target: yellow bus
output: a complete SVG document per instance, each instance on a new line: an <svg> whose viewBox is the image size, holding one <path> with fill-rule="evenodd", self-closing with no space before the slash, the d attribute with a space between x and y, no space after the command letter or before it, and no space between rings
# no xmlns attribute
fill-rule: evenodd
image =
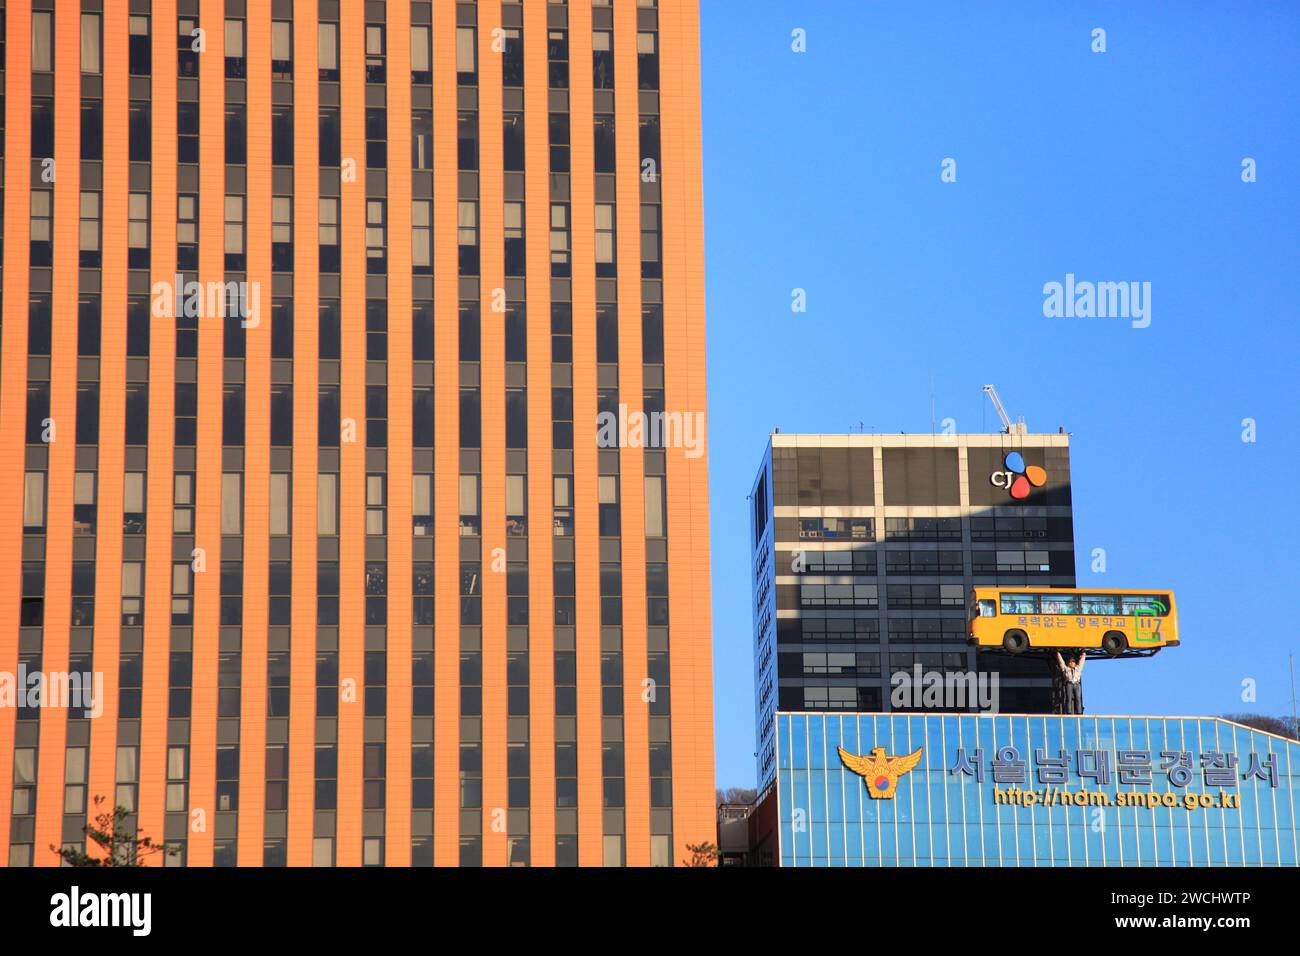
<svg viewBox="0 0 1300 956"><path fill-rule="evenodd" d="M968 643L981 647L1000 648L1015 655L1032 648L1099 649L1109 656L1147 656L1164 647L1177 646L1179 642L1174 594L1168 590L1048 589L981 586L972 589L969 612Z"/></svg>

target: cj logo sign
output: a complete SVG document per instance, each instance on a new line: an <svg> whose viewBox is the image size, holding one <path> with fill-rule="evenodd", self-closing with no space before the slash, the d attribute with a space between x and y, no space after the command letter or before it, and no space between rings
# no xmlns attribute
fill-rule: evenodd
<svg viewBox="0 0 1300 956"><path fill-rule="evenodd" d="M990 477L991 484L1008 490L1010 497L1014 499L1026 499L1034 487L1042 487L1047 479L1047 473L1042 467L1035 465L1026 465L1021 454L1013 451L1007 454L1004 460L1005 471L994 471Z"/></svg>

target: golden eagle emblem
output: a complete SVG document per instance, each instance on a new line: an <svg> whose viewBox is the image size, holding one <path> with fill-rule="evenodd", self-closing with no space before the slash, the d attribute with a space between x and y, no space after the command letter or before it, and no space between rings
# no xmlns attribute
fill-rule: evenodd
<svg viewBox="0 0 1300 956"><path fill-rule="evenodd" d="M871 798L876 799L893 799L899 778L912 770L919 762L924 748L918 748L910 754L903 756L890 756L883 747L872 748L870 754L858 755L847 752L841 747L836 747L842 762L848 769L861 776Z"/></svg>

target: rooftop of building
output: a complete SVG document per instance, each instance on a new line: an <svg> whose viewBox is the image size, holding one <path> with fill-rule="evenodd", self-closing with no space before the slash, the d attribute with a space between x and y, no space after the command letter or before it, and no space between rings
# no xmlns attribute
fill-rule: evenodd
<svg viewBox="0 0 1300 956"><path fill-rule="evenodd" d="M1020 446L1045 447L1068 447L1070 434L1065 432L1030 434L985 433L971 434L925 433L786 433L777 431L770 435L772 447L994 447L999 448Z"/></svg>
<svg viewBox="0 0 1300 956"><path fill-rule="evenodd" d="M1026 713L1003 712L996 713L903 711L884 712L818 710L786 710L777 708L772 717L820 717L843 718L868 717L890 720L924 718L997 720L1007 718L1034 720L1084 721L1111 720L1148 720L1165 722L1186 721L1209 721L1277 740L1291 746L1300 746L1299 740L1236 721L1222 715L1157 715L1145 714L1089 713L1074 715L1047 713Z"/></svg>

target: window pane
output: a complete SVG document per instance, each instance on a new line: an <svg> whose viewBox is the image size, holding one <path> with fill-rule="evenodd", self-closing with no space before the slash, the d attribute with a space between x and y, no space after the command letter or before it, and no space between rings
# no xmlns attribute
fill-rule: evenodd
<svg viewBox="0 0 1300 956"><path fill-rule="evenodd" d="M52 14L47 12L35 12L31 14L32 34L32 71L52 72Z"/></svg>
<svg viewBox="0 0 1300 956"><path fill-rule="evenodd" d="M461 475L460 480L460 515L475 515L479 514L477 477L473 475Z"/></svg>
<svg viewBox="0 0 1300 956"><path fill-rule="evenodd" d="M457 73L471 73L475 71L475 31L471 28L458 28L456 32L456 43Z"/></svg>
<svg viewBox="0 0 1300 956"><path fill-rule="evenodd" d="M30 472L25 475L24 492L24 528L39 528L44 526L45 476L44 472Z"/></svg>
<svg viewBox="0 0 1300 956"><path fill-rule="evenodd" d="M275 473L270 476L269 515L269 533L275 535L285 535L289 533L289 474Z"/></svg>
<svg viewBox="0 0 1300 956"><path fill-rule="evenodd" d="M124 597L135 597L142 594L142 578L143 566L142 562L125 562L122 569L122 592Z"/></svg>
<svg viewBox="0 0 1300 956"><path fill-rule="evenodd" d="M100 16L96 14L82 14L81 21L81 73L97 74L101 72L100 53Z"/></svg>
<svg viewBox="0 0 1300 956"><path fill-rule="evenodd" d="M77 472L74 476L74 505L91 505L95 503L95 475L91 472Z"/></svg>
<svg viewBox="0 0 1300 956"><path fill-rule="evenodd" d="M224 55L229 58L242 58L244 54L243 42L244 38L243 21L237 20L225 20L225 44Z"/></svg>
<svg viewBox="0 0 1300 956"><path fill-rule="evenodd" d="M645 533L647 537L662 537L665 533L664 524L663 499L664 479L659 476L646 476L645 481Z"/></svg>
<svg viewBox="0 0 1300 956"><path fill-rule="evenodd" d="M318 37L318 70L337 70L337 25L332 23L320 23Z"/></svg>
<svg viewBox="0 0 1300 956"><path fill-rule="evenodd" d="M278 61L289 61L291 57L291 24L286 21L274 21L272 25L272 59Z"/></svg>
<svg viewBox="0 0 1300 956"><path fill-rule="evenodd" d="M521 475L506 475L506 515L511 516L517 516L526 514L525 490L525 478Z"/></svg>
<svg viewBox="0 0 1300 956"><path fill-rule="evenodd" d="M241 492L242 476L236 472L222 475L221 524L221 534L226 535L239 535L242 531L242 496Z"/></svg>
<svg viewBox="0 0 1300 956"><path fill-rule="evenodd" d="M412 505L413 513L418 516L426 516L431 515L431 480L429 475L415 475L413 479L412 492Z"/></svg>
<svg viewBox="0 0 1300 956"><path fill-rule="evenodd" d="M429 28L425 26L411 26L411 47L410 54L411 68L413 72L428 72L430 68L429 49Z"/></svg>
<svg viewBox="0 0 1300 956"><path fill-rule="evenodd" d="M318 475L318 534L330 536L337 534L337 474L323 473Z"/></svg>

